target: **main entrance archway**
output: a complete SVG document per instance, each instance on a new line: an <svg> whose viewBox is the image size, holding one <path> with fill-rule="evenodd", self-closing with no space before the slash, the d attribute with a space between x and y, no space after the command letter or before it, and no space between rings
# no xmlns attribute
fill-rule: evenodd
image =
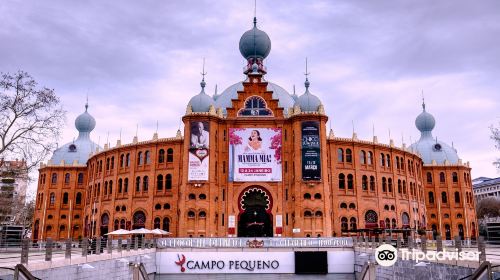
<svg viewBox="0 0 500 280"><path fill-rule="evenodd" d="M271 210L272 208L272 198L269 192L263 188L258 186L253 186L244 190L239 197L239 206L240 212L238 220L238 237L273 237L273 227Z"/></svg>

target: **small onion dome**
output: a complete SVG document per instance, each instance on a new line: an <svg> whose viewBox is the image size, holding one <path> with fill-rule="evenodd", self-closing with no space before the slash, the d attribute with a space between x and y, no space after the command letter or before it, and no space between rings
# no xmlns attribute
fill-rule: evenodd
<svg viewBox="0 0 500 280"><path fill-rule="evenodd" d="M200 84L202 88L200 93L192 97L188 104L190 106L191 106L193 112L209 112L209 110L210 106L215 104L213 98L208 95L204 92L204 89L206 84L204 80L203 79L201 83Z"/></svg>
<svg viewBox="0 0 500 280"><path fill-rule="evenodd" d="M85 132L89 133L90 132L94 129L96 125L96 121L95 120L87 111L88 107L87 103L85 106L85 112L79 115L75 120L75 125L76 129L80 132Z"/></svg>
<svg viewBox="0 0 500 280"><path fill-rule="evenodd" d="M306 79L305 85L306 89L306 92L297 99L294 105L295 108L295 106L299 106L302 112L317 112L318 108L321 104L321 103L320 99L316 96L310 93L308 89L310 84L308 80Z"/></svg>
<svg viewBox="0 0 500 280"><path fill-rule="evenodd" d="M266 32L259 30L256 26L256 18L254 18L254 27L250 30L246 31L241 37L239 43L239 48L240 52L245 59L248 59L252 57L264 59L269 55L271 48L271 41L269 37Z"/></svg>
<svg viewBox="0 0 500 280"><path fill-rule="evenodd" d="M417 116L416 121L415 119L415 124L417 128L420 132L427 132L432 131L435 126L435 120L433 116L425 110L425 103L422 104L423 110L423 112Z"/></svg>

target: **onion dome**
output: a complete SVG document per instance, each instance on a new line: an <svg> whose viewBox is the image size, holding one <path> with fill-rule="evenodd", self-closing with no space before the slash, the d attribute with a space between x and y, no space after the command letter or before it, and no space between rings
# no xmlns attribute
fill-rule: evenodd
<svg viewBox="0 0 500 280"><path fill-rule="evenodd" d="M271 48L271 41L269 37L265 31L259 30L256 26L257 21L254 16L254 24L253 28L245 32L241 37L239 43L239 48L240 52L245 59L253 58L257 58L264 59L269 55Z"/></svg>
<svg viewBox="0 0 500 280"><path fill-rule="evenodd" d="M301 111L304 112L317 112L319 107L321 103L320 99L316 96L310 93L309 90L310 83L307 77L305 83L306 90L304 94L299 97L296 101L294 105L294 107L296 106L300 107Z"/></svg>
<svg viewBox="0 0 500 280"><path fill-rule="evenodd" d="M422 103L423 112L417 116L415 123L416 127L421 133L420 139L415 143L410 146L410 149L416 151L421 155L422 159L425 164L430 164L434 161L438 164L444 164L446 160L451 164L458 164L459 160L459 157L455 148L443 142L438 140L432 136L432 131L435 126L435 119L431 114L426 111L425 103Z"/></svg>
<svg viewBox="0 0 500 280"><path fill-rule="evenodd" d="M213 98L206 94L204 90L206 84L203 78L200 84L201 86L201 92L198 94L192 97L188 104L192 108L192 112L209 112L210 106L214 106L214 102Z"/></svg>
<svg viewBox="0 0 500 280"><path fill-rule="evenodd" d="M80 132L89 133L95 128L96 124L94 117L93 117L87 112L88 106L86 103L85 108L85 112L79 115L75 120L75 125L76 129Z"/></svg>
<svg viewBox="0 0 500 280"><path fill-rule="evenodd" d="M96 127L96 122L93 116L88 113L88 103L85 106L85 112L79 115L75 120L75 126L79 133L78 138L75 140L62 146L55 150L50 160L51 164L60 164L64 161L64 164L71 164L76 163L82 165L86 164L89 157L99 146L90 139L90 132Z"/></svg>

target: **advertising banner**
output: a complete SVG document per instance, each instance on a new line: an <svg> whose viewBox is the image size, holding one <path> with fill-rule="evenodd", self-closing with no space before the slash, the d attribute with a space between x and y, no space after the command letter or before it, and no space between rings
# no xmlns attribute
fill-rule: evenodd
<svg viewBox="0 0 500 280"><path fill-rule="evenodd" d="M188 165L189 163L188 172L188 180L193 181L208 180L209 166L209 141L210 137L209 130L209 123L206 121L192 121L190 125L191 127L190 143Z"/></svg>
<svg viewBox="0 0 500 280"><path fill-rule="evenodd" d="M181 251L179 252L157 252L156 257L156 261L159 274L184 273L182 274L195 273L205 274L212 273L236 273L240 274L245 273L295 273L294 251L286 252L197 252Z"/></svg>
<svg viewBox="0 0 500 280"><path fill-rule="evenodd" d="M319 127L319 121L303 121L302 124L302 180L321 180L320 148Z"/></svg>
<svg viewBox="0 0 500 280"><path fill-rule="evenodd" d="M229 181L236 181L253 182L262 181L282 181L282 169L281 152L282 144L281 140L282 134L281 128L229 128L229 135L230 140L229 145Z"/></svg>

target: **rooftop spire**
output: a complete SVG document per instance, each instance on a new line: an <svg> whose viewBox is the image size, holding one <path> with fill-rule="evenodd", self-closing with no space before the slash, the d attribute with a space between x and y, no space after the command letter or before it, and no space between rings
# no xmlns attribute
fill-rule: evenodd
<svg viewBox="0 0 500 280"><path fill-rule="evenodd" d="M423 111L426 111L425 108L426 110L425 105L425 100L423 90L422 91L422 105Z"/></svg>
<svg viewBox="0 0 500 280"><path fill-rule="evenodd" d="M88 105L88 92L86 98L85 110L87 113Z"/></svg>
<svg viewBox="0 0 500 280"><path fill-rule="evenodd" d="M257 0L254 0L254 20L253 18L254 27L256 27L257 21L256 13L257 5Z"/></svg>
<svg viewBox="0 0 500 280"><path fill-rule="evenodd" d="M310 85L310 82L308 80L308 74L309 76L310 72L308 72L308 58L306 57L305 67L305 71L304 76L305 74L306 78L304 85L305 83L306 91L307 91Z"/></svg>
<svg viewBox="0 0 500 280"><path fill-rule="evenodd" d="M204 78L207 73L206 71L205 73L205 58L203 58L203 62L202 71L200 74L202 75L202 82L201 80L200 84L202 88L202 91L204 91L204 88L206 84Z"/></svg>

